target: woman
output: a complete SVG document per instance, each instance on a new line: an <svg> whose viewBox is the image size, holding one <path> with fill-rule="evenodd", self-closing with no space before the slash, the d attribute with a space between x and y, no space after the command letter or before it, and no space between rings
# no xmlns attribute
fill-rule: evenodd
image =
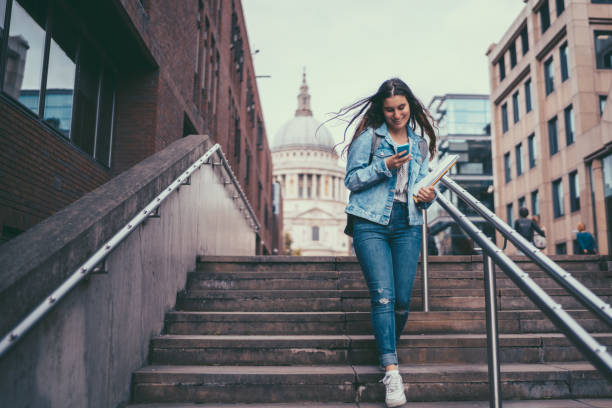
<svg viewBox="0 0 612 408"><path fill-rule="evenodd" d="M352 117L347 127L363 115L348 149L345 185L351 191L346 212L354 217L353 234L353 244L370 292L371 306L371 319L381 364L385 369L386 404L390 407L400 406L406 402L402 380L398 368L396 344L407 321L411 295L421 244L422 209L427 208L436 196L433 186L414 191L414 185L428 173L428 156L434 155L436 138L431 116L405 83L395 77L384 82L375 94L359 101L341 111L339 117L358 108L358 113ZM409 150L397 154L397 146L409 144ZM429 149L424 136L425 132L430 138ZM378 144L373 143L374 137L381 138ZM414 133L418 124L421 135ZM375 152L370 151L377 145Z"/></svg>
<svg viewBox="0 0 612 408"><path fill-rule="evenodd" d="M591 233L586 231L586 227L581 221L577 226L578 233L576 237L580 248L583 254L597 254L597 246L594 238Z"/></svg>

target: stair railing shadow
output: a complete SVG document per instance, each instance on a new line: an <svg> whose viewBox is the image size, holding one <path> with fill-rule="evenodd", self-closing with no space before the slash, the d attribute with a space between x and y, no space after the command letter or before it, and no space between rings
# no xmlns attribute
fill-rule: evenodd
<svg viewBox="0 0 612 408"><path fill-rule="evenodd" d="M612 356L603 345L598 342L558 303L552 298L524 271L514 262L480 230L454 205L442 194L437 194L437 201L457 223L483 250L488 358L490 407L502 407L499 357L499 345L497 321L497 307L494 268L497 264L519 288L552 322L603 375L608 381L612 382ZM441 181L444 185L472 208L496 229L502 236L513 244L598 318L612 328L612 308L600 298L523 237L465 190L445 175Z"/></svg>
<svg viewBox="0 0 612 408"><path fill-rule="evenodd" d="M165 188L142 209L126 224L87 259L54 291L0 340L0 358L6 353L69 292L80 282L92 274L106 273L105 260L114 249L142 224L148 219L160 217L158 210L162 202L174 193L178 191L181 186L189 185L191 181L190 175L200 169L203 165L220 166L224 169L225 173L223 184L233 186L232 200L240 199L239 208L252 229L257 231L261 228L257 217L221 149L219 144L215 144L204 154L193 163L178 177Z"/></svg>

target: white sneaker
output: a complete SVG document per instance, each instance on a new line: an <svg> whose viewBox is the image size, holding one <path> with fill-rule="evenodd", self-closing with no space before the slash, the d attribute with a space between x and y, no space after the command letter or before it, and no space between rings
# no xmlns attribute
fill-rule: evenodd
<svg viewBox="0 0 612 408"><path fill-rule="evenodd" d="M386 390L385 401L387 407L398 407L406 403L406 398L404 393L404 389L401 375L400 375L398 370L394 370L390 371L387 371L384 378L380 381L385 385Z"/></svg>

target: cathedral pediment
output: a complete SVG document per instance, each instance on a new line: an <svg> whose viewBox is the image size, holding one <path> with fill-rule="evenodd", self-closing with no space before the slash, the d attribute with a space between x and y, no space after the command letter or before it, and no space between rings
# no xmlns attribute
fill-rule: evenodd
<svg viewBox="0 0 612 408"><path fill-rule="evenodd" d="M291 218L298 219L306 219L327 220L336 219L337 217L328 212L316 207L297 214Z"/></svg>

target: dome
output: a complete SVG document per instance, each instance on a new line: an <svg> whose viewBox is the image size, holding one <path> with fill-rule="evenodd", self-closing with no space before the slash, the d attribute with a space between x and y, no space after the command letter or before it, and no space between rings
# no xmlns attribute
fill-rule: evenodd
<svg viewBox="0 0 612 408"><path fill-rule="evenodd" d="M328 129L320 124L313 116L310 107L310 96L306 82L306 75L304 72L303 80L298 97L298 107L294 117L283 125L276 134L271 143L271 150L275 151L293 148L298 148L332 150L336 143Z"/></svg>
<svg viewBox="0 0 612 408"><path fill-rule="evenodd" d="M271 149L275 151L291 148L313 148L318 149L331 150L336 143L328 129L324 126L319 127L320 123L311 116L296 116L284 124L276 134L272 143Z"/></svg>

